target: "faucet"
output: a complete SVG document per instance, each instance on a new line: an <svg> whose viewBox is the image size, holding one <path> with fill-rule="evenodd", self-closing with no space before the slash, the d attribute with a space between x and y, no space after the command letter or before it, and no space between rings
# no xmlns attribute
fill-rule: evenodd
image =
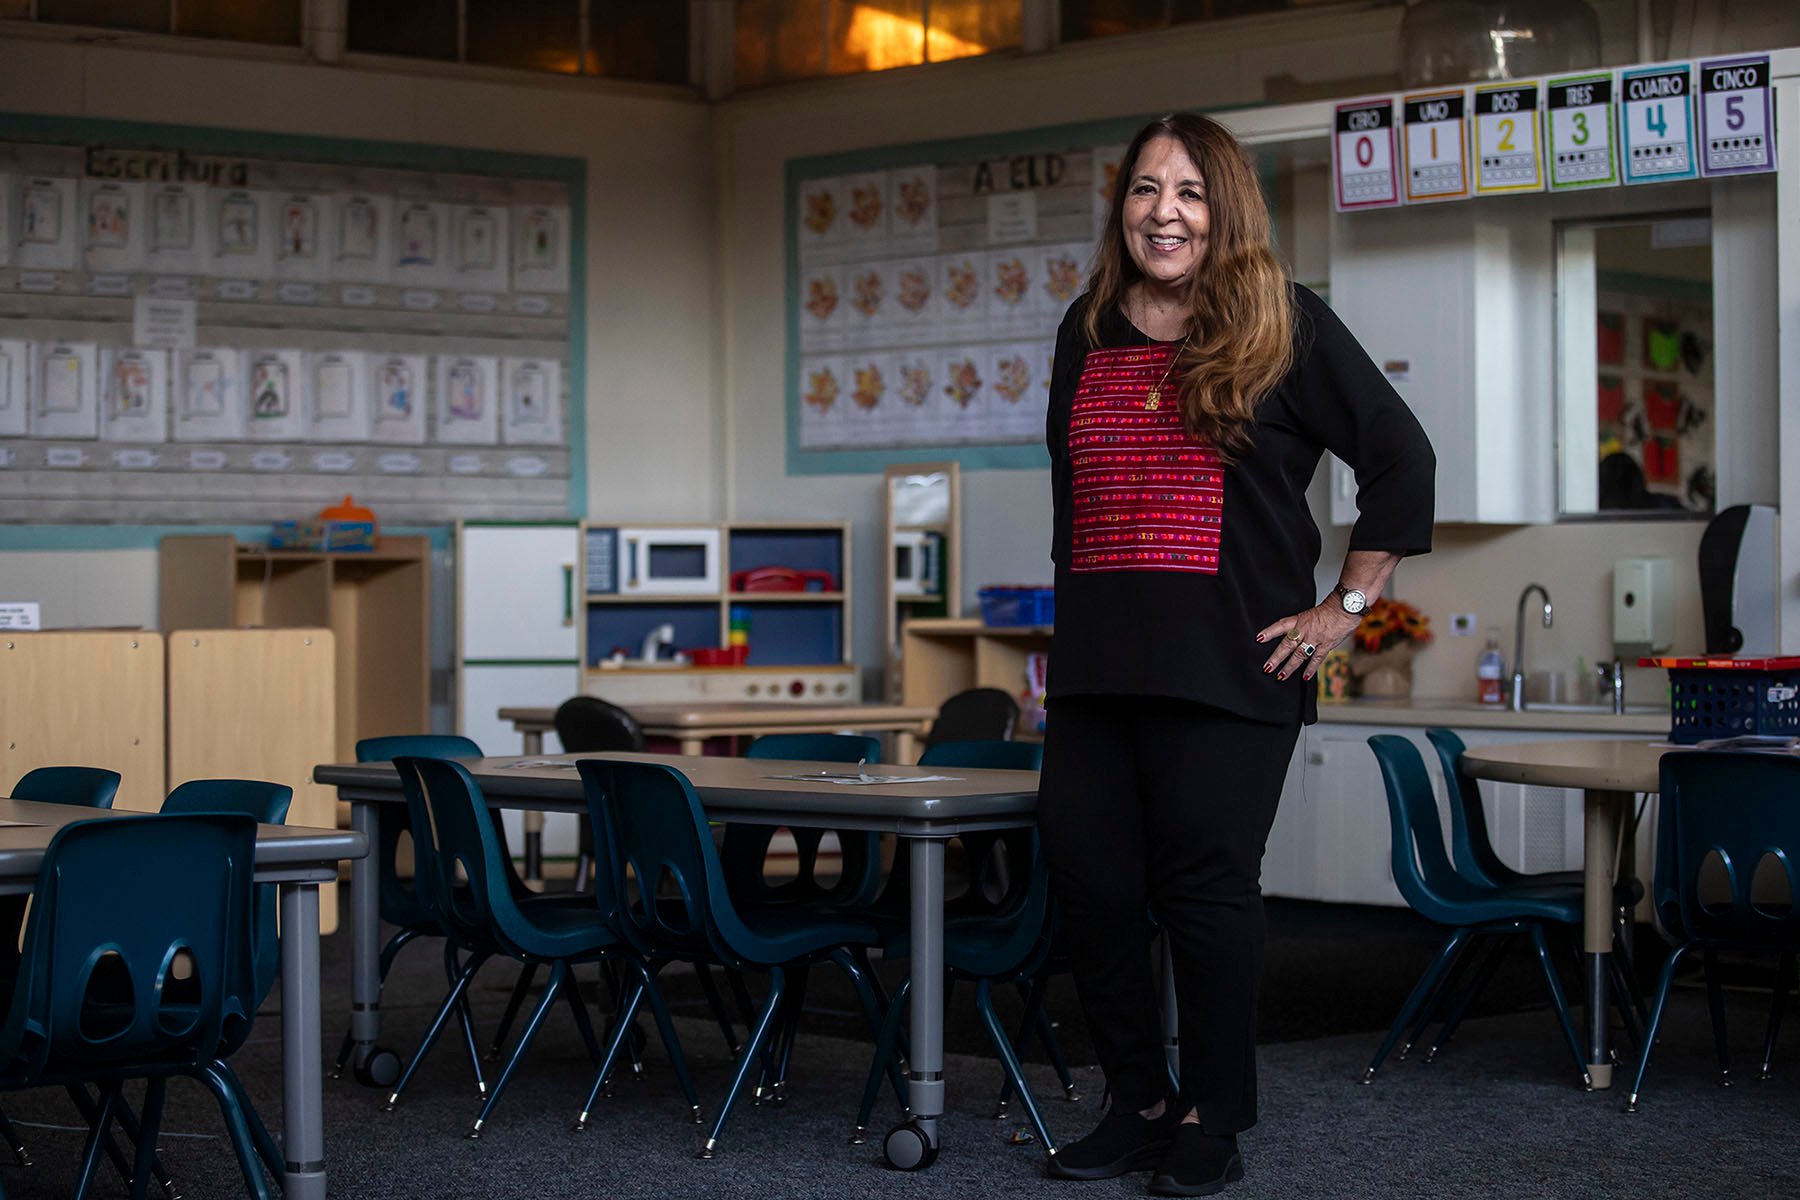
<svg viewBox="0 0 1800 1200"><path fill-rule="evenodd" d="M1609 693L1611 712L1620 716L1626 711L1623 672L1623 659L1617 658L1596 664L1601 687Z"/></svg>
<svg viewBox="0 0 1800 1200"><path fill-rule="evenodd" d="M1514 650L1509 705L1511 711L1523 711L1525 707L1523 657L1526 604L1531 592L1535 590L1542 598L1542 618L1544 627L1551 628L1553 615L1551 601L1547 591L1540 583L1532 582L1523 589L1519 599L1516 617Z"/></svg>
<svg viewBox="0 0 1800 1200"><path fill-rule="evenodd" d="M675 638L675 630L673 624L663 623L652 628L645 638L641 651L641 660L648 663L659 659L661 650L664 646L672 644Z"/></svg>

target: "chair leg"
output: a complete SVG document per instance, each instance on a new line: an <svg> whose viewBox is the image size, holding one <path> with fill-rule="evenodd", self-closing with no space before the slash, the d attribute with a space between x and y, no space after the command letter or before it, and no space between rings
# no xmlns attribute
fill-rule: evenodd
<svg viewBox="0 0 1800 1200"><path fill-rule="evenodd" d="M1766 1080L1771 1077L1771 1065L1773 1052L1780 1027L1787 996L1791 986L1795 968L1795 952L1789 949L1781 954L1777 967L1777 976L1773 991L1760 1078Z"/></svg>
<svg viewBox="0 0 1800 1200"><path fill-rule="evenodd" d="M724 970L747 1031L755 1025L759 1008L752 1000L742 971L727 966ZM774 1060L769 1048L766 1044L762 1051L764 1076L771 1076L774 1071Z"/></svg>
<svg viewBox="0 0 1800 1200"><path fill-rule="evenodd" d="M262 1200L268 1200L271 1194L263 1175L265 1168L278 1183L283 1177L283 1165L280 1153L255 1111L235 1074L220 1059L193 1072L214 1096L226 1126L228 1138L237 1161L249 1195Z"/></svg>
<svg viewBox="0 0 1800 1200"><path fill-rule="evenodd" d="M472 1011L465 991L457 1006L457 1013L467 1055L479 1094L486 1095L487 1088L481 1065L481 1055L477 1045ZM461 966L456 946L447 939L444 946L444 962L447 981L453 985L461 972Z"/></svg>
<svg viewBox="0 0 1800 1200"><path fill-rule="evenodd" d="M711 1011L720 1029L730 1053L735 1056L742 1045L735 1036L734 1027L725 1008L723 998L718 989L708 965L704 963L696 963L695 968L697 979Z"/></svg>
<svg viewBox="0 0 1800 1200"><path fill-rule="evenodd" d="M1615 944L1615 953L1609 957L1609 972L1612 983L1612 1001L1627 1035L1635 1045L1641 1045L1643 1029L1637 1005L1641 1003L1635 995L1635 985L1626 966L1620 960Z"/></svg>
<svg viewBox="0 0 1800 1200"><path fill-rule="evenodd" d="M1690 947L1683 944L1672 951L1662 970L1639 1055L1637 1070L1628 1095L1624 1111L1628 1113L1636 1113L1639 1094L1650 1060L1678 965Z"/></svg>
<svg viewBox="0 0 1800 1200"><path fill-rule="evenodd" d="M576 1133L584 1130L592 1109L603 1088L622 1047L629 1044L632 1024L645 993L641 979L633 981L626 991L590 1090L572 1127Z"/></svg>
<svg viewBox="0 0 1800 1200"><path fill-rule="evenodd" d="M1706 988L1721 1086L1731 1087L1728 1047L1722 988L1717 968L1717 951L1709 948L1703 951L1703 961L1706 979Z"/></svg>
<svg viewBox="0 0 1800 1200"><path fill-rule="evenodd" d="M551 964L550 974L541 997L521 1034L519 1041L505 1063L477 1117L465 1136L471 1139L479 1139L504 1090L541 1028L547 1013L570 978L570 966L565 960L557 960Z"/></svg>
<svg viewBox="0 0 1800 1200"><path fill-rule="evenodd" d="M710 1159L715 1155L722 1129L741 1095L763 1047L768 1041L778 1013L781 1009L786 993L786 976L781 966L771 966L769 993L748 1041L738 1060L731 1085L716 1117L710 1133L696 1157Z"/></svg>
<svg viewBox="0 0 1800 1200"><path fill-rule="evenodd" d="M698 1125L703 1119L698 1095L681 1042L673 1024L671 1014L656 977L656 971L642 967L644 987L653 1018L670 1059L678 1084L688 1102L693 1122Z"/></svg>
<svg viewBox="0 0 1800 1200"><path fill-rule="evenodd" d="M810 963L795 964L776 1038L775 1059L776 1069L766 1088L755 1088L752 1093L753 1104L765 1100L775 1104L785 1101L785 1085L799 1026L803 1013L805 996L809 979Z"/></svg>
<svg viewBox="0 0 1800 1200"><path fill-rule="evenodd" d="M595 1036L593 1025L585 1006L577 979L571 965L568 981L563 993L578 1031L589 1054L591 1063L597 1067L601 1060L601 1051Z"/></svg>
<svg viewBox="0 0 1800 1200"><path fill-rule="evenodd" d="M441 1005L419 1046L394 1086L385 1105L386 1111L392 1111L413 1076L441 1035L452 1013L458 1011L475 974L488 957L485 953L473 955L456 979L449 993Z"/></svg>
<svg viewBox="0 0 1800 1200"><path fill-rule="evenodd" d="M29 1167L33 1165L27 1149L11 1120L4 1111L0 1109L0 1135L14 1155L18 1166Z"/></svg>
<svg viewBox="0 0 1800 1200"><path fill-rule="evenodd" d="M1433 993L1438 980L1463 952L1469 943L1471 931L1465 927L1454 930L1441 948L1438 954L1409 994L1400 1011L1361 1078L1361 1083L1370 1084L1383 1061L1399 1040L1418 1010Z"/></svg>
<svg viewBox="0 0 1800 1200"><path fill-rule="evenodd" d="M1553 1009L1561 1027L1565 1040L1578 1068L1584 1087L1592 1088L1592 1079L1588 1069L1582 1041L1576 1031L1548 944L1543 925L1532 921L1527 927L1535 949L1551 996Z"/></svg>
<svg viewBox="0 0 1800 1200"><path fill-rule="evenodd" d="M87 1092L85 1085L67 1085L65 1091L91 1129L99 1119L102 1109ZM132 1176L131 1165L109 1132L104 1138L103 1151L123 1179L129 1181ZM134 1140L138 1127L129 1105L121 1101L115 1108L111 1119L117 1121L126 1137ZM175 1192L173 1184L159 1160L152 1165L162 1187L171 1193Z"/></svg>
<svg viewBox="0 0 1800 1200"><path fill-rule="evenodd" d="M987 1029L990 1039L1006 1073L1016 1089L1027 1116L1049 1156L1055 1156L1056 1147L1023 1074L1019 1059L1006 1035L993 1006L991 981L984 979L977 981L976 1005Z"/></svg>
<svg viewBox="0 0 1800 1200"><path fill-rule="evenodd" d="M118 1083L101 1085L98 1105L93 1109L94 1113L85 1143L79 1172L73 1194L74 1200L84 1200L96 1174L102 1153L110 1148L116 1155L117 1149L111 1142L111 1125L117 1112L125 1107ZM130 1178L129 1167L121 1164L120 1169L128 1183Z"/></svg>
<svg viewBox="0 0 1800 1200"><path fill-rule="evenodd" d="M1495 937L1470 982L1458 993L1435 1038L1424 1056L1424 1062L1433 1063L1438 1054L1449 1042L1475 1001L1488 985L1506 956L1506 937ZM1415 1029L1415 1036L1429 1020L1429 1010L1435 1006L1435 1001L1451 994L1458 971L1454 966L1439 987L1434 1002L1426 1004L1426 1012ZM1470 953L1463 956L1457 967L1464 967L1477 955Z"/></svg>
<svg viewBox="0 0 1800 1200"><path fill-rule="evenodd" d="M863 1144L867 1139L867 1128L883 1079L895 1062L899 1026L903 1018L911 985L911 979L909 975L900 985L889 1002L887 1012L877 1037L874 1056L872 1060L855 1126L849 1140L851 1145ZM909 1101L903 1090L898 1095L903 1110L909 1110Z"/></svg>
<svg viewBox="0 0 1800 1200"><path fill-rule="evenodd" d="M852 984L856 993L872 1038L879 1037L885 1025L885 1017L873 976L865 961L859 961L855 954L840 948L831 952L831 959L845 974ZM889 1075L897 1098L904 1106L906 1093L904 1077L896 1061L889 1057Z"/></svg>
<svg viewBox="0 0 1800 1200"><path fill-rule="evenodd" d="M1081 1098L1045 1007L1045 998L1049 981L1047 975L1040 975L1033 983L1028 1005L1039 1041L1064 1091L1064 1100L1077 1103Z"/></svg>
<svg viewBox="0 0 1800 1200"><path fill-rule="evenodd" d="M151 1165L156 1155L156 1143L162 1119L167 1081L165 1077L157 1076L147 1080L131 1177L130 1200L147 1200L149 1186L152 1175Z"/></svg>
<svg viewBox="0 0 1800 1200"><path fill-rule="evenodd" d="M1613 956L1627 985L1623 992L1634 1012L1640 1026L1648 1020L1647 1008L1638 981L1634 946L1635 939L1631 932L1633 918L1631 908L1621 908L1615 911L1613 946Z"/></svg>
<svg viewBox="0 0 1800 1200"><path fill-rule="evenodd" d="M241 1110L253 1144L269 1175L278 1181L283 1178L285 1166L280 1148L251 1102L248 1094L241 1081L226 1060L216 1060L202 1073L202 1080L222 1103L228 1093Z"/></svg>
<svg viewBox="0 0 1800 1200"><path fill-rule="evenodd" d="M530 991L537 967L536 962L525 962L517 979L497 1027L495 1035L486 1056L490 1062L498 1059L514 1021Z"/></svg>

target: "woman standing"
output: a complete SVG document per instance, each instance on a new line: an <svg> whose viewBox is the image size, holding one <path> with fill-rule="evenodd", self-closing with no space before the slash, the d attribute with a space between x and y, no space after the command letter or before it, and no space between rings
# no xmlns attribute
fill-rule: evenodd
<svg viewBox="0 0 1800 1200"><path fill-rule="evenodd" d="M1070 307L1058 335L1046 430L1052 465L1057 608L1038 816L1081 999L1112 1099L1100 1126L1050 1159L1050 1175L1092 1180L1155 1167L1150 1191L1165 1195L1209 1195L1243 1174L1235 1135L1256 1122L1255 1032L1264 943L1260 863L1300 724L1316 720L1312 679L1324 652L1347 638L1403 556L1430 548L1435 457L1417 421L1337 318L1313 293L1288 281L1271 250L1269 213L1248 153L1217 121L1178 113L1148 124L1127 148L1087 292ZM1326 449L1355 469L1359 514L1336 588L1319 601L1313 577L1321 543L1304 494ZM1179 1090L1166 1070L1150 955L1150 912L1170 936L1181 1030Z"/></svg>

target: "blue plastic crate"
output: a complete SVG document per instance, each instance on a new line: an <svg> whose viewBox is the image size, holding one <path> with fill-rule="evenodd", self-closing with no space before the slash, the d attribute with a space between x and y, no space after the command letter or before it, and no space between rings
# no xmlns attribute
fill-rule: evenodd
<svg viewBox="0 0 1800 1200"><path fill-rule="evenodd" d="M1800 657L1787 658L1642 659L1639 664L1667 667L1671 686L1671 742L1680 745L1750 734L1800 736Z"/></svg>
<svg viewBox="0 0 1800 1200"><path fill-rule="evenodd" d="M1048 587L997 585L981 588L978 593L984 624L996 627L1046 626L1054 624L1054 590Z"/></svg>

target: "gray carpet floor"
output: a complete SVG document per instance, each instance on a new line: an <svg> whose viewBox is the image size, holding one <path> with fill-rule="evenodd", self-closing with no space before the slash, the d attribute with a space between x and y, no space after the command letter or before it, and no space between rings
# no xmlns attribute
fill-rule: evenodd
<svg viewBox="0 0 1800 1200"><path fill-rule="evenodd" d="M1380 1035L1374 1031L1265 1043L1260 1050L1262 1122L1242 1139L1248 1175L1226 1194L1258 1198L1432 1197L1467 1200L1489 1197L1800 1197L1800 1046L1778 1054L1774 1080L1750 1079L1761 1047L1767 994L1730 992L1728 1018L1742 1081L1719 1088L1702 991L1680 988L1637 1115L1621 1113L1622 1093L1583 1093L1549 1014L1540 1006L1470 1020L1436 1063L1391 1062L1370 1088L1356 1082ZM345 1197L930 1197L1142 1195L1145 1175L1086 1185L1042 1179L1043 1151L1020 1116L997 1122L990 1115L1001 1072L980 1049L962 992L947 1071L952 1111L942 1124L943 1154L931 1170L901 1175L882 1166L878 1134L899 1116L886 1093L866 1145L847 1142L870 1051L822 987L798 1047L785 1104L739 1107L712 1162L692 1157L701 1141L653 1035L642 1080L621 1079L581 1135L568 1128L592 1075L566 1010L556 1010L482 1140L461 1136L478 1105L463 1052L453 1038L440 1045L395 1113L381 1112L382 1096L346 1079L328 1083L325 1104L331 1195ZM4 1194L18 1199L68 1195L84 1131L61 1093L36 1089L3 1097L37 1161L31 1168L0 1164ZM216 1110L197 1085L173 1084L161 1155L189 1198L243 1194ZM1052 997L1077 1069L1080 1103L1065 1102L1047 1066L1028 1068L1054 1134L1065 1141L1083 1133L1100 1117L1102 1080L1086 1054L1065 980ZM386 1043L409 1049L427 1022L436 982L432 951L407 950L384 1000ZM279 1122L279 1023L266 1009L254 1040L233 1060L272 1125ZM723 1095L730 1064L716 1026L697 1013L676 1018L706 1104ZM1281 1003L1319 1010L1328 1029L1338 1008L1391 1013L1400 996L1359 997L1360 980L1338 974ZM346 998L347 938L326 940L326 1049L334 1051ZM477 1015L490 1031L505 1000L512 969L501 965L475 994ZM1333 914L1332 940L1354 954L1354 918ZM1397 963L1366 973L1390 990L1411 980ZM1296 964L1271 960L1271 979L1303 987ZM125 1195L119 1177L103 1166L96 1195ZM1421 931L1416 954L1430 954L1429 930Z"/></svg>

